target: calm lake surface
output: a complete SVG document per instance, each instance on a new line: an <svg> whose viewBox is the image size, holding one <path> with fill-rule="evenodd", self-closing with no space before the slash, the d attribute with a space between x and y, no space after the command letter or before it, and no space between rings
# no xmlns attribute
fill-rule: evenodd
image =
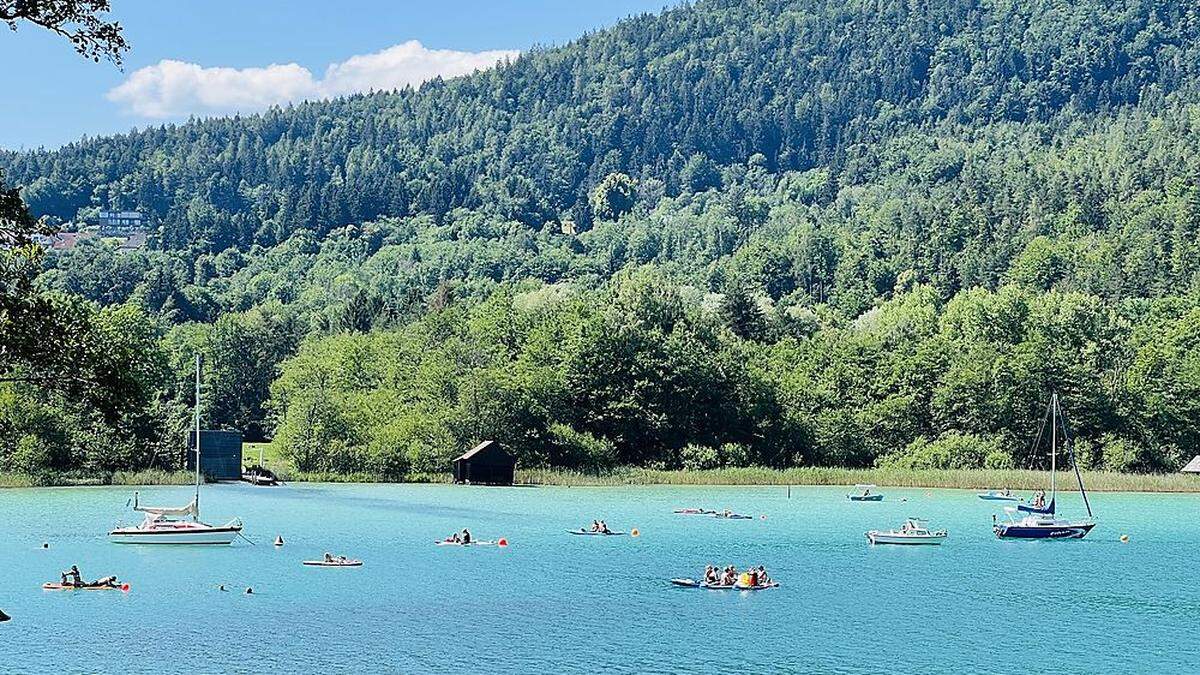
<svg viewBox="0 0 1200 675"><path fill-rule="evenodd" d="M479 488L397 485L295 485L276 488L207 486L200 505L209 523L241 516L250 540L230 547L158 547L111 545L104 535L126 512L129 488L0 490L0 608L14 618L0 625L0 672L307 672L328 668L343 672L998 672L1194 672L1200 667L1198 566L1200 495L1094 494L1098 527L1082 541L1000 542L991 534L991 514L1001 508L966 491L885 489L884 503L849 503L838 488L759 488ZM669 577L697 577L707 563L763 564L784 586L757 594L672 588ZM898 526L906 516L924 517L951 534L942 547L870 547L863 532ZM132 592L43 592L40 587L75 562L89 579L115 573L132 584ZM465 526L480 539L508 538L510 547L437 547L433 541ZM575 537L564 531L603 517L614 530L640 529L641 537ZM305 568L299 563L329 550L365 560L358 569ZM730 521L670 513L693 505L755 514L753 521ZM143 488L143 503L185 504L189 488ZM1062 514L1082 515L1078 495L1059 496ZM277 533L288 542L278 550L270 544Z"/></svg>

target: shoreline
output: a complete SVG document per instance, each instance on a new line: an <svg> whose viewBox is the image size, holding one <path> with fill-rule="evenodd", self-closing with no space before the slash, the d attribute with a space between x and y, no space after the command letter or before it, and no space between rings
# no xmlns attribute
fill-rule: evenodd
<svg viewBox="0 0 1200 675"><path fill-rule="evenodd" d="M518 469L515 483L527 486L592 487L649 486L797 486L852 486L860 483L873 484L883 488L932 488L982 490L1007 488L1022 491L1048 488L1050 472L1029 470L1002 470L980 469L943 470L854 469L830 467L803 467L788 469L773 469L757 467L688 471L625 467L602 473L590 473L558 469ZM150 471L119 472L109 475L88 475L75 472L37 476L0 473L0 489L12 488L159 485L189 485L193 480L191 472ZM1186 474L1129 474L1109 472L1084 472L1084 483L1090 492L1200 493L1200 477ZM347 474L303 473L284 470L279 472L286 483L326 483L369 484L380 483L451 484L451 474L412 474L402 480L366 473ZM1060 481L1060 491L1076 490L1074 478L1069 475Z"/></svg>

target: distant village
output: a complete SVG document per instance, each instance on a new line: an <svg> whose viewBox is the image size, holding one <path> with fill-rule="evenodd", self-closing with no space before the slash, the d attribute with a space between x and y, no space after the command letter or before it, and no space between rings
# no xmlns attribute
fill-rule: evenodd
<svg viewBox="0 0 1200 675"><path fill-rule="evenodd" d="M140 211L105 211L101 210L94 220L90 219L82 224L68 222L61 226L60 231L50 234L35 235L34 240L44 247L56 250L70 250L84 240L97 238L116 244L118 251L133 251L145 248L151 223Z"/></svg>

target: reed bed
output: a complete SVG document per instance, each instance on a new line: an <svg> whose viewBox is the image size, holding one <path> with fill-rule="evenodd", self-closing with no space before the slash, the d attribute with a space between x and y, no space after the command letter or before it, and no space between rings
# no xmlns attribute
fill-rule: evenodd
<svg viewBox="0 0 1200 675"><path fill-rule="evenodd" d="M670 471L629 467L602 473L589 473L552 469L530 469L517 471L517 482L526 484L568 486L676 485L848 485L865 483L891 487L983 489L1009 488L1016 490L1045 489L1049 484L1049 473L1044 471L975 469L954 470L856 469L824 467L805 467L779 470L759 467L735 468L695 471ZM1159 492L1200 492L1200 476L1181 474L1133 474L1109 472L1085 472L1084 479L1087 489L1097 491ZM1074 476L1060 474L1060 488L1075 488Z"/></svg>
<svg viewBox="0 0 1200 675"><path fill-rule="evenodd" d="M186 471L145 470L143 471L120 471L109 474L97 474L77 472L33 474L11 473L0 473L0 488L20 488L70 486L135 485L182 485L191 484L194 480L194 475Z"/></svg>

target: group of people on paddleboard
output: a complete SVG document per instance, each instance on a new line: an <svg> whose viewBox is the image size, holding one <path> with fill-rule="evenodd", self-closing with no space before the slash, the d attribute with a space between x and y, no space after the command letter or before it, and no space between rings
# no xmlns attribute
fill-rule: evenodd
<svg viewBox="0 0 1200 675"><path fill-rule="evenodd" d="M446 538L445 541L451 543L467 545L472 543L472 537L468 529L464 528L461 533L455 532L451 536Z"/></svg>
<svg viewBox="0 0 1200 675"><path fill-rule="evenodd" d="M712 565L706 565L703 582L711 586L733 586L741 581L743 586L756 587L768 585L773 583L762 565L756 567L752 566L741 572L733 565L728 565L722 569Z"/></svg>
<svg viewBox="0 0 1200 675"><path fill-rule="evenodd" d="M594 520L590 528L590 532L605 534L611 534L612 532L607 525L605 521L601 520Z"/></svg>

